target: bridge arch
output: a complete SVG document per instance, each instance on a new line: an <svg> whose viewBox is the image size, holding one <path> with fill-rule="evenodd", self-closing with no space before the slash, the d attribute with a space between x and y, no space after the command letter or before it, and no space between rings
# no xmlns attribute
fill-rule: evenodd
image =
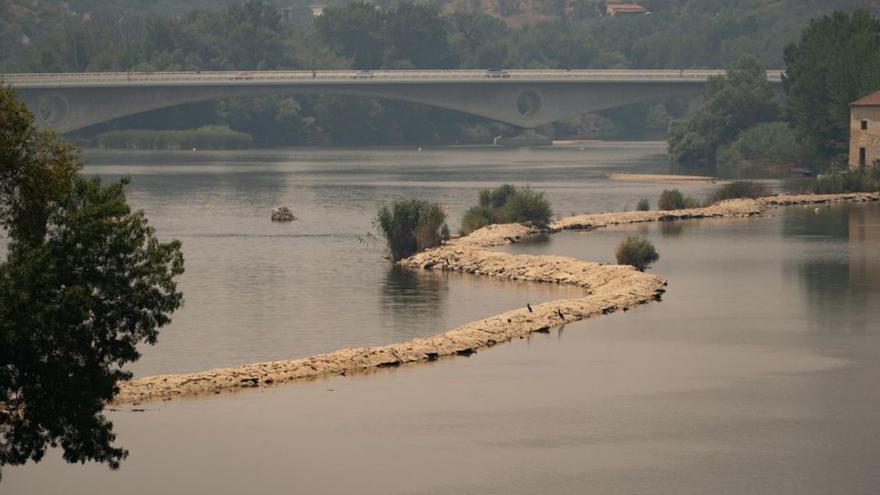
<svg viewBox="0 0 880 495"><path fill-rule="evenodd" d="M526 129L533 128L576 115L647 101L699 94L708 77L721 71L504 71L417 71L239 72L173 73L26 74L1 76L12 84L41 121L63 133L122 117L152 110L218 99L273 95L346 95L404 101L477 115ZM771 82L780 83L779 73L769 73Z"/></svg>

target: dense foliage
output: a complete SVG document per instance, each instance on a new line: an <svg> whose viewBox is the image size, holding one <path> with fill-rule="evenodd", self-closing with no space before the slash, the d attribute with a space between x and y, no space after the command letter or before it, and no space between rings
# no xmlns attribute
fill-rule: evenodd
<svg viewBox="0 0 880 495"><path fill-rule="evenodd" d="M250 147L253 143L252 137L248 134L231 130L227 127L213 126L207 126L196 129L178 131L158 130L138 130L132 129L111 131L100 134L96 137L96 143L99 147L114 149L149 149L153 150L172 149L182 150L189 149L240 149Z"/></svg>
<svg viewBox="0 0 880 495"><path fill-rule="evenodd" d="M40 460L49 446L62 446L64 458L70 462L100 461L115 468L128 453L115 445L112 424L101 414L104 404L114 398L117 382L131 377L122 367L140 357L136 347L139 342L155 343L159 329L170 321L170 316L183 302L174 279L184 271L179 242L159 243L142 212L131 212L124 195L125 181L108 184L79 176L80 163L75 150L61 143L53 133L34 129L32 116L8 88L0 86L0 224L9 235L8 256L0 265L0 466Z"/></svg>
<svg viewBox="0 0 880 495"><path fill-rule="evenodd" d="M699 206L699 202L693 198L684 196L678 189L673 189L671 190L663 190L658 200L657 205L658 209L666 211L684 209L695 208Z"/></svg>
<svg viewBox="0 0 880 495"><path fill-rule="evenodd" d="M726 75L710 78L701 101L688 115L686 120L672 122L669 135L669 150L672 160L683 167L714 173L717 153L720 148L736 139L740 132L761 123L774 120L779 116L780 110L764 70L754 59L743 59L727 71Z"/></svg>
<svg viewBox="0 0 880 495"><path fill-rule="evenodd" d="M813 20L798 42L788 47L785 52L786 75L785 80L789 119L801 141L809 145L813 161L820 168L826 168L832 160L846 154L849 136L849 103L880 89L880 20L864 10L849 14L839 12Z"/></svg>
<svg viewBox="0 0 880 495"><path fill-rule="evenodd" d="M395 201L389 206L383 206L378 212L375 221L375 225L385 238L393 261L398 261L425 249L440 245L443 237L442 228L445 224L445 213L440 205L422 200L408 199Z"/></svg>
<svg viewBox="0 0 880 495"><path fill-rule="evenodd" d="M820 194L832 194L862 192L876 192L880 191L880 164L875 164L873 167L868 169L848 170L844 172L834 172L827 174L820 175L811 183L810 188L813 193Z"/></svg>
<svg viewBox="0 0 880 495"><path fill-rule="evenodd" d="M487 189L479 191L479 203L465 212L461 224L461 233L465 235L485 226L493 224L520 222L527 222L537 226L544 226L548 225L553 214L551 207L543 192L537 192L528 187L518 188L507 183L495 189Z"/></svg>
<svg viewBox="0 0 880 495"><path fill-rule="evenodd" d="M807 162L806 151L789 125L783 122L768 122L745 130L730 144L721 148L717 154L717 176L727 178L750 178L777 177L786 175L792 167L801 167Z"/></svg>
<svg viewBox="0 0 880 495"><path fill-rule="evenodd" d="M659 255L651 242L639 236L630 236L623 240L617 247L615 251L615 256L618 264L625 265L630 265L643 272L649 265L655 262L659 259Z"/></svg>

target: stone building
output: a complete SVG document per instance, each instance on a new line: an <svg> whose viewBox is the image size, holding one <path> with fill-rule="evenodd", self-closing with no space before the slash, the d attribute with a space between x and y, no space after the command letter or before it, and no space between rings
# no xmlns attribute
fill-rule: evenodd
<svg viewBox="0 0 880 495"><path fill-rule="evenodd" d="M880 90L866 97L851 103L851 131L849 155L849 168L861 168L873 165L875 161L880 160Z"/></svg>

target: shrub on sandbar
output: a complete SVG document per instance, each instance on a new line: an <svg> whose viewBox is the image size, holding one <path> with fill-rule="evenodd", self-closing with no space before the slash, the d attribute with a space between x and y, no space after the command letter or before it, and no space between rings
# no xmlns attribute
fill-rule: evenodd
<svg viewBox="0 0 880 495"><path fill-rule="evenodd" d="M630 265L643 272L650 264L658 260L659 256L652 243L640 236L633 236L625 238L618 246L615 252L617 263L623 265Z"/></svg>
<svg viewBox="0 0 880 495"><path fill-rule="evenodd" d="M389 206L384 206L379 209L374 223L385 238L393 261L398 261L425 249L440 245L442 240L441 229L446 217L441 205L422 200L409 199L395 201Z"/></svg>
<svg viewBox="0 0 880 495"><path fill-rule="evenodd" d="M648 199L647 198L643 198L638 201L638 202L636 206L636 210L639 211L649 211L650 209L650 203Z"/></svg>
<svg viewBox="0 0 880 495"><path fill-rule="evenodd" d="M553 214L552 209L543 192L537 192L528 187L518 189L514 186L506 184L493 190L487 189L479 191L479 204L469 209L462 218L461 233L465 235L491 224L518 222L529 222L538 226L544 226L548 225Z"/></svg>
<svg viewBox="0 0 880 495"><path fill-rule="evenodd" d="M770 189L763 183L748 181L736 181L725 185L713 192L707 201L708 204L713 204L721 201L730 199L749 198L754 199L771 195Z"/></svg>
<svg viewBox="0 0 880 495"><path fill-rule="evenodd" d="M685 197L677 188L672 190L664 190L661 194L657 205L659 210L675 210L695 208L699 207L699 202L691 197Z"/></svg>

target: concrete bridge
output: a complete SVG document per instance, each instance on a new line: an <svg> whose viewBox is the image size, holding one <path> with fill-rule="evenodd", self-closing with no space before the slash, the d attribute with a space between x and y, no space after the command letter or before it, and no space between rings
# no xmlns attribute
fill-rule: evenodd
<svg viewBox="0 0 880 495"><path fill-rule="evenodd" d="M397 100L443 108L481 116L522 128L529 129L572 116L647 101L699 94L708 78L725 72L714 70L509 70L364 71L344 70L340 71L274 71L126 73L12 74L0 75L0 79L12 85L42 123L64 133L117 118L150 110L209 100L281 94L349 95ZM781 71L769 71L768 80L781 89Z"/></svg>

